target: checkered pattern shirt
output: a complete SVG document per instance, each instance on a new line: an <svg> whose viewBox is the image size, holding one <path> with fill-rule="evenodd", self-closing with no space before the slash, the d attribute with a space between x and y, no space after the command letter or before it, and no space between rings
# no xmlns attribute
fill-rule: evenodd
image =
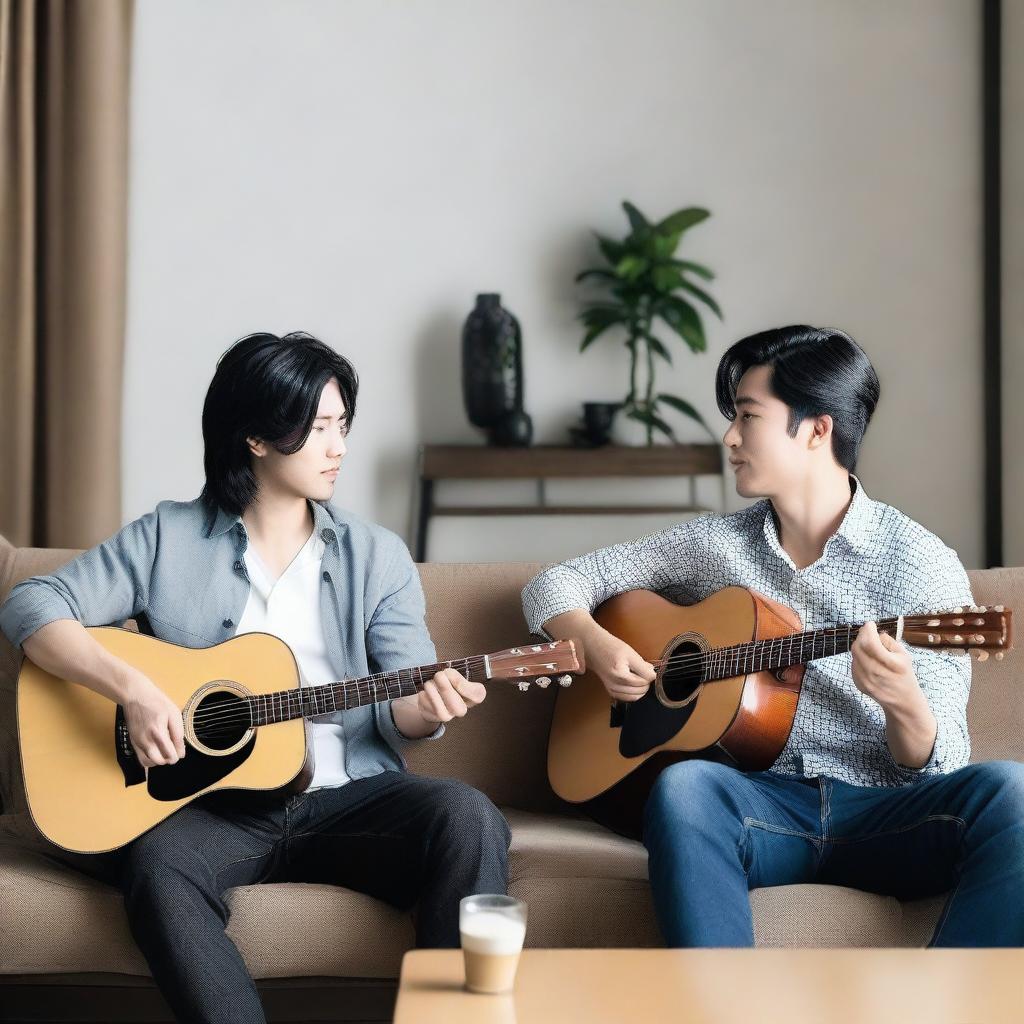
<svg viewBox="0 0 1024 1024"><path fill-rule="evenodd" d="M826 543L821 558L800 570L780 544L773 507L767 498L730 516L703 515L647 537L605 548L548 568L530 582L522 594L528 628L538 633L549 619L572 609L592 610L612 596L631 589L650 589L679 604L697 603L728 586L745 586L797 611L806 630L955 608L974 603L967 575L956 553L930 532L893 507L870 499L857 478L850 476L853 498L839 529ZM968 764L970 750L966 713L972 666L968 654L908 647L914 671L937 722L937 738L929 761L921 769L908 769L895 761L886 742L882 707L857 689L851 675L852 654L846 652L807 664L793 729L772 770L807 777L822 775L863 786L899 786L925 776L950 772Z"/></svg>

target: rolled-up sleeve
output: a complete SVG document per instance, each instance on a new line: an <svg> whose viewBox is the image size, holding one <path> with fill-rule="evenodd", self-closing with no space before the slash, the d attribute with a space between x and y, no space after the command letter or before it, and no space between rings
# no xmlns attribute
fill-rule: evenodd
<svg viewBox="0 0 1024 1024"><path fill-rule="evenodd" d="M702 540L706 535L710 516L701 516L660 532L631 541L610 546L547 568L527 583L522 595L523 609L528 629L533 633L547 635L542 627L551 619L570 610L592 611L610 597L628 590L645 589L658 592L683 591L695 580Z"/></svg>
<svg viewBox="0 0 1024 1024"><path fill-rule="evenodd" d="M970 758L970 742L967 718L967 707L972 675L971 657L964 651L939 651L907 645L916 677L937 723L936 739L928 763L918 768L909 768L896 762L886 744L886 750L900 777L908 781L927 776L949 773L967 765ZM967 575L956 553L940 542L930 546L914 573L907 572L907 578L915 581L906 594L906 615L947 611L973 605L974 601ZM927 566L927 576L920 571L921 566Z"/></svg>
<svg viewBox="0 0 1024 1024"><path fill-rule="evenodd" d="M386 581L383 595L371 618L366 635L368 663L373 672L389 672L436 662L436 651L425 622L425 602L418 572L404 543L395 536L391 560L385 574ZM378 727L383 737L394 747L413 741L398 730L389 703L376 705ZM435 731L421 739L437 739L445 732L441 724Z"/></svg>
<svg viewBox="0 0 1024 1024"><path fill-rule="evenodd" d="M59 619L74 619L87 626L105 625L122 622L135 616L146 607L159 530L158 512L154 511L128 524L112 537L78 556L52 574L26 579L15 586L0 610L0 629L11 643L18 647L41 627Z"/></svg>

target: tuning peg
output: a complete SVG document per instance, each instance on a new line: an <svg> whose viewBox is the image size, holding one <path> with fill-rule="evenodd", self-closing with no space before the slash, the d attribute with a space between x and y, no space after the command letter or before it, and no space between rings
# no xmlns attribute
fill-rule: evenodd
<svg viewBox="0 0 1024 1024"><path fill-rule="evenodd" d="M989 655L988 651L982 650L977 650L973 652L976 655L979 662L983 662L989 659Z"/></svg>
<svg viewBox="0 0 1024 1024"><path fill-rule="evenodd" d="M520 691L524 692L528 691L530 685L530 681L526 680L520 680L517 685Z"/></svg>
<svg viewBox="0 0 1024 1024"><path fill-rule="evenodd" d="M1004 652L1000 651L995 653L995 660L999 661L1003 660L1004 656Z"/></svg>
<svg viewBox="0 0 1024 1024"><path fill-rule="evenodd" d="M572 682L572 675L566 674L559 677L558 682L561 687L566 688L570 686Z"/></svg>
<svg viewBox="0 0 1024 1024"><path fill-rule="evenodd" d="M995 605L992 610L997 613L1002 613L1005 611L1005 607L1002 605Z"/></svg>
<svg viewBox="0 0 1024 1024"><path fill-rule="evenodd" d="M541 676L537 678L536 677L535 682L538 687L545 689L550 685L552 681L550 677L546 676Z"/></svg>
<svg viewBox="0 0 1024 1024"><path fill-rule="evenodd" d="M958 627L963 626L965 622L964 618L960 617L951 620L951 625Z"/></svg>

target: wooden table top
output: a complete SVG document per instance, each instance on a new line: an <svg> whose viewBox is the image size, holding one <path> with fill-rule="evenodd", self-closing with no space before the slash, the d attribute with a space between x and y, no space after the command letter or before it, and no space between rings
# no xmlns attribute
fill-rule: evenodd
<svg viewBox="0 0 1024 1024"><path fill-rule="evenodd" d="M1024 1019L1024 950L821 949L687 950L526 949L522 955L514 993L501 997L465 992L462 953L458 950L419 950L405 954L394 1024L539 1024L561 1022L576 1024L817 1024L1020 1024Z"/></svg>

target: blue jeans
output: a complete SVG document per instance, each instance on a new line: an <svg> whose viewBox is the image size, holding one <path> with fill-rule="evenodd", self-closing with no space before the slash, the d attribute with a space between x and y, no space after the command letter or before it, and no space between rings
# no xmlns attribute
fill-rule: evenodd
<svg viewBox="0 0 1024 1024"><path fill-rule="evenodd" d="M930 776L900 788L856 787L831 778L809 779L770 772L746 773L719 764L696 760L677 763L660 774L645 808L644 841L649 853L649 872L658 921L667 944L674 947L752 946L754 939L749 889L812 882L845 886L909 900L951 892L930 944L936 946L1024 946L1024 765L1013 761L974 764L944 776Z"/></svg>

